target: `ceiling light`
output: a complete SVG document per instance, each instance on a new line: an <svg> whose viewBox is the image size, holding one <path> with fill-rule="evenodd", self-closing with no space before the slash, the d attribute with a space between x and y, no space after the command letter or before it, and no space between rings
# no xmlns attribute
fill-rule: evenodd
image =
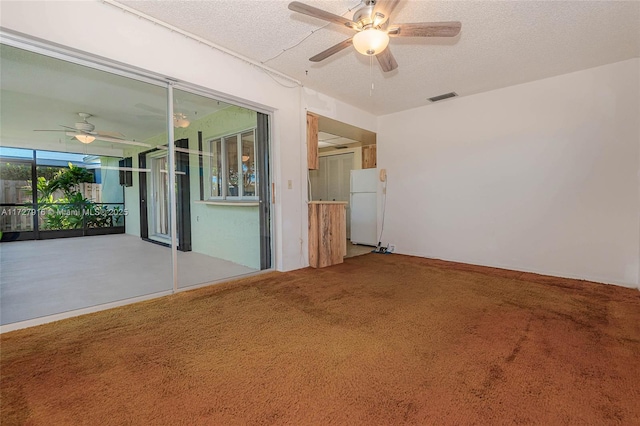
<svg viewBox="0 0 640 426"><path fill-rule="evenodd" d="M90 135L80 134L76 134L75 137L76 139L85 144L88 144L94 141L95 139L95 137Z"/></svg>
<svg viewBox="0 0 640 426"><path fill-rule="evenodd" d="M369 28L357 33L352 39L355 49L361 54L369 56L375 55L381 53L388 45L389 41L389 37L386 32L373 28Z"/></svg>

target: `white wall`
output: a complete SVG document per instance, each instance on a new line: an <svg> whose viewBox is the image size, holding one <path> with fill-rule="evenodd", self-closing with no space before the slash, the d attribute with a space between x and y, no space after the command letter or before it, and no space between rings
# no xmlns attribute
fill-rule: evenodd
<svg viewBox="0 0 640 426"><path fill-rule="evenodd" d="M245 62L107 4L97 1L69 2L27 1L23 2L2 2L1 27L55 43L194 84L258 105L262 105L274 110L272 128L272 164L276 201L272 215L275 227L276 268L282 271L308 266L307 242L306 172L305 109L310 103L326 116L357 126L370 129L375 127L375 117L336 100L316 93L312 96L303 94L304 88L287 88L276 82L262 70ZM284 81L284 85L292 85L290 81ZM89 26L77 22L87 22Z"/></svg>
<svg viewBox="0 0 640 426"><path fill-rule="evenodd" d="M638 287L640 271L640 198L639 191L640 153L640 92L639 88L640 58L498 90L461 98L381 117L378 122L378 167L388 170L387 207L383 241L397 245L397 252L422 256Z"/></svg>

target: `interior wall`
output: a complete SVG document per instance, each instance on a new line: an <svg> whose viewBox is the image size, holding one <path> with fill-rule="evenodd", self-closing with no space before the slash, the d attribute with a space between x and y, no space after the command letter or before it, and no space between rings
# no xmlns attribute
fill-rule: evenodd
<svg viewBox="0 0 640 426"><path fill-rule="evenodd" d="M399 253L568 277L572 277L636 287L639 283L640 198L639 193L640 151L640 130L638 124L640 113L640 58L471 96L459 98L378 118L378 167L388 169L388 180L384 242L395 244Z"/></svg>
<svg viewBox="0 0 640 426"><path fill-rule="evenodd" d="M99 2L58 2L35 1L31 2L3 2L0 21L3 28L153 72L180 81L192 83L226 95L230 99L237 99L272 110L271 137L273 181L276 201L273 209L275 266L279 270L292 270L308 265L307 238L305 108L312 102L322 114L359 127L375 130L375 117L332 98L315 93L310 100L300 87L290 81L278 79L255 66L105 3ZM77 22L91 22L91 31Z"/></svg>

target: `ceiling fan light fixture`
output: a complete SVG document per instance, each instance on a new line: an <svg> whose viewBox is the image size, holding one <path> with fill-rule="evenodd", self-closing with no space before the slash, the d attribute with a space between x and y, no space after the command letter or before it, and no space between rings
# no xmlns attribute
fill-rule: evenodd
<svg viewBox="0 0 640 426"><path fill-rule="evenodd" d="M81 134L74 135L77 140L85 144L88 144L92 142L96 139L94 136Z"/></svg>
<svg viewBox="0 0 640 426"><path fill-rule="evenodd" d="M185 117L187 116L181 113L177 113L175 114L174 115L174 127L182 128L186 128L190 125L190 121Z"/></svg>
<svg viewBox="0 0 640 426"><path fill-rule="evenodd" d="M389 37L385 31L373 28L369 28L357 33L353 38L353 44L356 50L360 53L367 56L377 55L378 54L385 50L389 43Z"/></svg>

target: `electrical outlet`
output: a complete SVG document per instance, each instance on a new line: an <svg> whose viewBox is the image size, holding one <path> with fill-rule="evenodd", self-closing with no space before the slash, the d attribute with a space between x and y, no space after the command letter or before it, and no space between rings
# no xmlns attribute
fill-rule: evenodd
<svg viewBox="0 0 640 426"><path fill-rule="evenodd" d="M293 185L292 184L292 180L288 180L288 189L292 189Z"/></svg>
<svg viewBox="0 0 640 426"><path fill-rule="evenodd" d="M393 244L389 244L388 247L387 252L391 253L395 252L396 246Z"/></svg>

